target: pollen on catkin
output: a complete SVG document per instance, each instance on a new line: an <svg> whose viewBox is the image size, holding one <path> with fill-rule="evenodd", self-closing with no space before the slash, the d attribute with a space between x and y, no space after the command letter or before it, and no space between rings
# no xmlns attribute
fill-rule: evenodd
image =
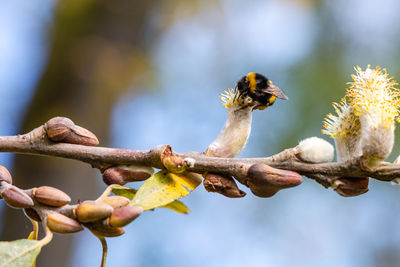
<svg viewBox="0 0 400 267"><path fill-rule="evenodd" d="M352 75L353 81L349 83L351 87L347 90L346 95L349 100L350 105L354 107L355 113L358 116L362 116L369 113L376 117L375 122L383 125L384 127L389 128L393 126L396 119L398 120L399 114L398 108L400 103L400 91L395 87L397 84L393 77L389 77L386 69L382 69L378 66L373 69L371 69L369 65L364 72L360 67L355 66L356 75Z"/></svg>
<svg viewBox="0 0 400 267"><path fill-rule="evenodd" d="M362 155L365 161L366 166L371 167L375 167L389 155L392 149L394 141L394 136L395 120L399 121L399 115L398 108L400 104L400 91L394 87L398 84L388 74L386 70L379 67L372 69L369 66L364 70L357 66L355 68L356 74L351 76L353 81L349 83L350 87L346 91L345 96L339 104L334 103L334 107L337 115L328 114L324 122L324 130L321 132L335 138L338 158L339 161L347 160Z"/></svg>
<svg viewBox="0 0 400 267"><path fill-rule="evenodd" d="M355 115L354 108L347 103L345 97L338 103L334 102L332 105L336 112L336 116L331 113L329 113L325 119L323 124L324 128L321 133L329 135L332 139L339 136L352 136L360 134L360 127L361 129L359 118Z"/></svg>
<svg viewBox="0 0 400 267"><path fill-rule="evenodd" d="M228 108L230 107L237 101L235 95L236 97L236 90L232 89L234 88L230 88L226 90L225 90L220 94L220 98L222 102L222 104L224 108Z"/></svg>

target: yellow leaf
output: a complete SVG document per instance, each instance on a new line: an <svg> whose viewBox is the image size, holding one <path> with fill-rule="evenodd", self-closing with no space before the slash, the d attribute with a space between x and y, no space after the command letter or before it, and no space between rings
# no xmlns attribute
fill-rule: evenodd
<svg viewBox="0 0 400 267"><path fill-rule="evenodd" d="M186 196L200 184L202 180L201 175L195 173L187 172L179 174L164 172L166 171L161 171L147 179L135 194L130 205L139 206L145 210L149 210L166 205L176 200Z"/></svg>
<svg viewBox="0 0 400 267"><path fill-rule="evenodd" d="M172 202L166 205L165 205L161 207L167 208L179 213L184 214L188 214L190 211L190 209L182 202L178 200L176 200Z"/></svg>
<svg viewBox="0 0 400 267"><path fill-rule="evenodd" d="M132 200L135 195L137 191L136 189L119 185L112 185L112 191L115 195L122 196L123 196L131 200Z"/></svg>
<svg viewBox="0 0 400 267"><path fill-rule="evenodd" d="M118 185L113 185L112 188L112 192L116 195L127 197L128 199L132 200L137 191L137 190L132 188ZM178 200L176 200L166 205L162 206L161 207L169 209L182 214L187 214L191 211L190 210L184 203Z"/></svg>

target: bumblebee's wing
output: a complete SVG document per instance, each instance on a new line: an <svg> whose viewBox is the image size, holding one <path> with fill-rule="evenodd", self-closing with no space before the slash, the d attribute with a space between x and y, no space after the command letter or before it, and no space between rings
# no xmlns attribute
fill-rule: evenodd
<svg viewBox="0 0 400 267"><path fill-rule="evenodd" d="M262 89L266 92L277 97L278 98L285 100L288 100L288 98L285 94L282 89L281 89L277 86L273 84L271 84L267 87L269 88Z"/></svg>

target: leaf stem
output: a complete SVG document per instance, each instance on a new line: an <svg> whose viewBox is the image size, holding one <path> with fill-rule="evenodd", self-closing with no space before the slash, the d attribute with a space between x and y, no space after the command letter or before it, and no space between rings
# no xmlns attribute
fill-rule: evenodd
<svg viewBox="0 0 400 267"><path fill-rule="evenodd" d="M106 261L108 249L107 243L105 238L101 236L98 236L96 235L100 241L102 245L102 258L100 267L105 267L106 265Z"/></svg>

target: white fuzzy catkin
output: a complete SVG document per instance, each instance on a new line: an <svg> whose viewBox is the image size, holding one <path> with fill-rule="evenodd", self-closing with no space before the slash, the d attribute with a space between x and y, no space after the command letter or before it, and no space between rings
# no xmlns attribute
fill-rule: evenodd
<svg viewBox="0 0 400 267"><path fill-rule="evenodd" d="M330 143L323 139L316 137L311 137L301 141L297 147L300 152L299 156L302 160L306 162L317 163L332 162L334 155L334 148Z"/></svg>
<svg viewBox="0 0 400 267"><path fill-rule="evenodd" d="M325 120L323 133L330 135L335 141L338 157L338 161L343 161L363 155L363 162L366 167L375 167L388 157L391 152L394 142L394 137L395 121L399 115L398 109L400 101L399 99L400 91L394 87L397 83L387 74L386 70L378 67L372 69L368 66L364 71L359 66L355 67L356 75L352 75L353 80L350 84L350 88L346 92L345 98L338 104L334 104L337 116L329 114Z"/></svg>
<svg viewBox="0 0 400 267"><path fill-rule="evenodd" d="M248 97L244 97L240 96L238 91L231 88L222 92L220 97L223 105L227 109L228 117L223 128L215 141L209 145L206 151L206 155L216 157L227 157L229 158L237 156L244 148L250 135L252 120L252 107L248 105L252 100Z"/></svg>
<svg viewBox="0 0 400 267"><path fill-rule="evenodd" d="M251 130L252 116L252 112L251 108L238 109L230 107L228 110L228 118L222 130L217 138L207 149L206 153L208 156L221 157L226 157L231 158L236 156L242 151L246 144L250 134Z"/></svg>
<svg viewBox="0 0 400 267"><path fill-rule="evenodd" d="M387 127L382 124L380 120L376 118L375 114L367 113L360 117L362 134L361 140L361 144L362 152L366 165L370 167L376 167L381 162L387 158L391 152L394 144L394 124Z"/></svg>
<svg viewBox="0 0 400 267"><path fill-rule="evenodd" d="M348 160L352 158L357 157L362 155L361 146L361 127L359 118L355 115L353 107L349 105L344 99L339 103L334 103L333 106L337 114L337 117L329 113L327 117L324 122L325 129L321 132L329 135L335 140L336 151L337 155L337 159L339 162Z"/></svg>

